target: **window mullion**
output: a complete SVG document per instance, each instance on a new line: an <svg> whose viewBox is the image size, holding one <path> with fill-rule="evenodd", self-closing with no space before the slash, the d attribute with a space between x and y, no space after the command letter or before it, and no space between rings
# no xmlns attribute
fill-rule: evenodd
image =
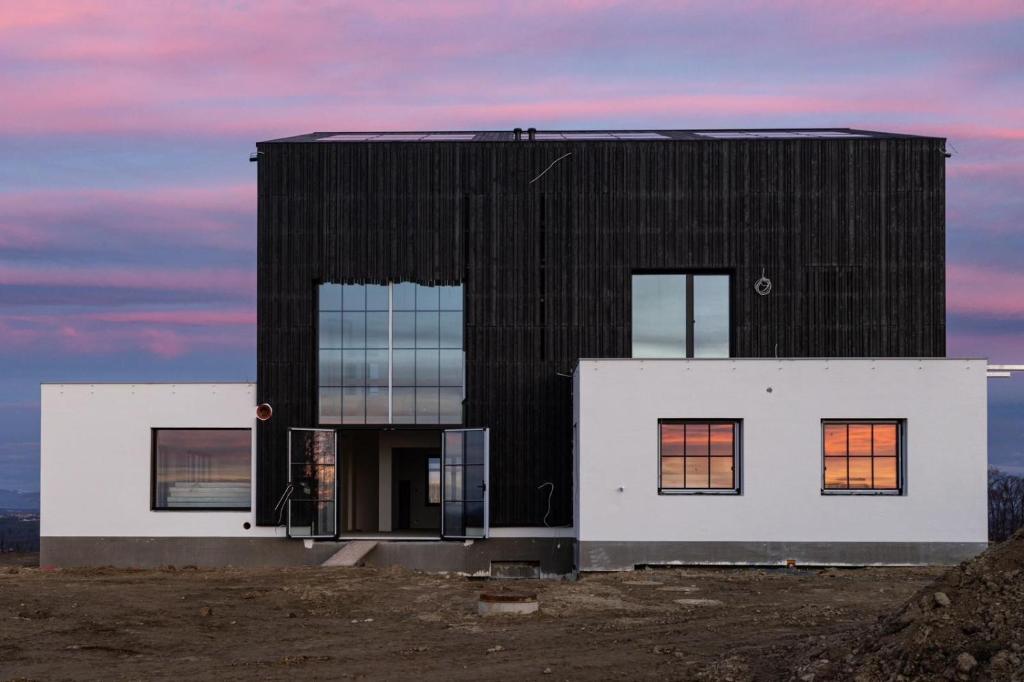
<svg viewBox="0 0 1024 682"><path fill-rule="evenodd" d="M695 354L694 333L695 324L694 305L694 288L693 284L694 276L688 273L685 277L686 302L685 300L686 314L686 358L693 358Z"/></svg>

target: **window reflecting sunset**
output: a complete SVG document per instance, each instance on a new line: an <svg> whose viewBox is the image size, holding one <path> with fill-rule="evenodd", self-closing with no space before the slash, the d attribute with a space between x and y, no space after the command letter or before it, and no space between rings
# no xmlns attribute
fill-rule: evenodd
<svg viewBox="0 0 1024 682"><path fill-rule="evenodd" d="M660 423L661 490L718 490L728 491L738 489L738 479L736 475L738 422L687 422L679 421Z"/></svg>
<svg viewBox="0 0 1024 682"><path fill-rule="evenodd" d="M823 489L831 491L840 490L862 490L899 491L901 487L900 472L900 423L894 422L824 422L823 427Z"/></svg>

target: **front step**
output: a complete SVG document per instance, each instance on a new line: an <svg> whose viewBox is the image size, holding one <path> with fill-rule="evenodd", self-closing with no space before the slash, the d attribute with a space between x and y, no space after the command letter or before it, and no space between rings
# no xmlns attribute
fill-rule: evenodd
<svg viewBox="0 0 1024 682"><path fill-rule="evenodd" d="M322 566L343 567L354 567L371 552L377 545L378 541L362 540L355 540L348 542L338 551L321 564Z"/></svg>

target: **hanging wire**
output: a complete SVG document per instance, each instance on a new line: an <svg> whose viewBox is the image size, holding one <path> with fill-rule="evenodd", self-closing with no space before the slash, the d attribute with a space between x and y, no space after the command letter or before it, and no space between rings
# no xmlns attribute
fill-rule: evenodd
<svg viewBox="0 0 1024 682"><path fill-rule="evenodd" d="M550 527L548 522L548 518L550 514L551 510L551 502L553 494L554 488L554 484L551 482L543 482L537 489L539 490L546 486L550 486L550 488L547 503L547 509L543 519L543 522L546 527Z"/></svg>
<svg viewBox="0 0 1024 682"><path fill-rule="evenodd" d="M552 163L539 174L527 184L532 184L538 180L542 177L553 167L562 160L572 155L572 152L568 152L554 160Z"/></svg>

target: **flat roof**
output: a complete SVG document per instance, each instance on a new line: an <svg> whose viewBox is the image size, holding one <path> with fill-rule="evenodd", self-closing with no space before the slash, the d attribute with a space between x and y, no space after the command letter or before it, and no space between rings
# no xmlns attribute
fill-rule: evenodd
<svg viewBox="0 0 1024 682"><path fill-rule="evenodd" d="M923 139L945 139L936 137L846 128L793 128L701 129L611 130L537 130L533 142L641 141L702 140L842 140L912 138ZM491 131L452 131L324 131L264 141L268 142L377 143L416 142L516 142L513 130ZM527 129L522 129L521 142L529 142Z"/></svg>

